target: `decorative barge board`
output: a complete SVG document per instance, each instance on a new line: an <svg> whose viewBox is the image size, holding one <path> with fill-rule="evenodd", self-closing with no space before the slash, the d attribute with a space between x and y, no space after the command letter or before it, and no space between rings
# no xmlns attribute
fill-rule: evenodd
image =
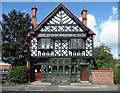
<svg viewBox="0 0 120 93"><path fill-rule="evenodd" d="M87 27L87 20L86 15L87 11L84 7L82 13L82 22L67 8L61 3L51 12L51 13L38 24L36 24L36 13L37 9L34 4L34 6L32 9L33 14L32 16L33 28L30 32L30 55L29 57L30 61L28 61L30 65L30 80L31 82L37 80L43 82L63 84L68 84L76 82L87 81L91 82L91 61L93 57L93 37L95 34L92 30Z"/></svg>

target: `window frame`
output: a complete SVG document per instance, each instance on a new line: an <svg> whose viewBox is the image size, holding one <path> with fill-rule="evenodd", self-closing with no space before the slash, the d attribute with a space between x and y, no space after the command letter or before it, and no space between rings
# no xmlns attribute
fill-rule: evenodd
<svg viewBox="0 0 120 93"><path fill-rule="evenodd" d="M45 48L47 50L53 49L53 46L54 46L54 42L53 42L53 39L50 38L39 38L37 44L38 44L37 46L38 46L38 49L41 49L44 50ZM44 45L45 45L43 49L41 44L43 39L44 40ZM48 41L49 41L49 49L47 45L48 44ZM47 41L47 40L49 40Z"/></svg>
<svg viewBox="0 0 120 93"><path fill-rule="evenodd" d="M85 49L85 39L83 38L71 38L69 41L69 49L75 50L76 48L78 50ZM79 46L80 46L82 47L78 47L78 46L79 40L81 40L81 44ZM75 43L74 41L75 39Z"/></svg>

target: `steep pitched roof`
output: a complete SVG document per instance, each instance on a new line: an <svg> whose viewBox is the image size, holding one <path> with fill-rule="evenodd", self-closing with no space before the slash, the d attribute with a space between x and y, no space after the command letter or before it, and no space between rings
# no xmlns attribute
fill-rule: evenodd
<svg viewBox="0 0 120 93"><path fill-rule="evenodd" d="M39 24L33 29L34 30L29 33L34 34L34 32L35 32L42 28L44 24L45 25L57 12L61 9L63 9L66 13L67 14L79 25L77 26L80 26L86 33L94 35L96 34L90 29L83 24L71 11L62 3L60 3L57 7L50 12Z"/></svg>

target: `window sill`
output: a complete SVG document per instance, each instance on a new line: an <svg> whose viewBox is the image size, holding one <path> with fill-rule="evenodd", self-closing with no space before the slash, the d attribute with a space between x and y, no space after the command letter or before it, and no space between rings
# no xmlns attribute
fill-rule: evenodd
<svg viewBox="0 0 120 93"><path fill-rule="evenodd" d="M39 49L37 50L48 51L52 51L54 49Z"/></svg>
<svg viewBox="0 0 120 93"><path fill-rule="evenodd" d="M68 50L75 51L80 51L81 49L81 51L86 49L82 49L80 48L78 49L70 49Z"/></svg>

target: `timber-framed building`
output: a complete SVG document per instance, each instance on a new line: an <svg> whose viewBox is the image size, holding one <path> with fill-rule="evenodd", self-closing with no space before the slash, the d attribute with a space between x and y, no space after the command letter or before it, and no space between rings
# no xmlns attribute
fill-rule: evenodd
<svg viewBox="0 0 120 93"><path fill-rule="evenodd" d="M37 80L37 81L55 83L60 83L64 84L65 83L80 82L85 81L92 82L91 67L91 61L93 57L94 52L93 49L94 36L95 34L91 29L87 27L87 17L86 15L87 11L84 7L81 13L82 15L82 22L67 8L64 4L60 3L54 10L50 12L50 14L46 17L38 24L36 24L36 13L37 9L34 4L32 11L32 20L33 28L30 32L28 36L29 38L28 44L29 56L27 63L27 65L30 69L30 80L31 82Z"/></svg>

